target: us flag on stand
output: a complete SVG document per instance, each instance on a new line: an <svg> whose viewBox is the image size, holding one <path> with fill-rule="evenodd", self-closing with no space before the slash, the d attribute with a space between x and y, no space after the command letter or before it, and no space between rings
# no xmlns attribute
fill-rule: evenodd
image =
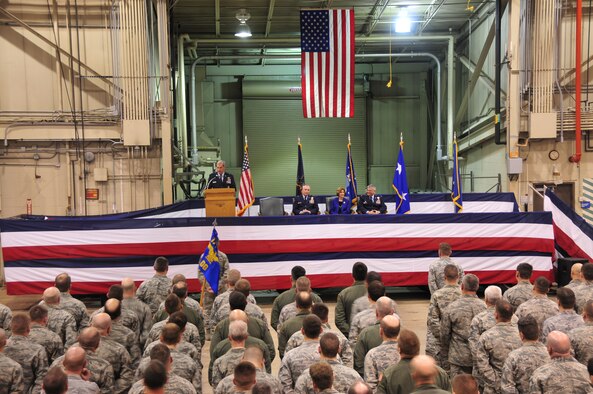
<svg viewBox="0 0 593 394"><path fill-rule="evenodd" d="M238 209L237 216L242 216L247 209L255 202L254 193L253 181L251 175L248 154L248 146L246 142L244 150L244 154L242 164L242 169L240 183L240 189L238 199Z"/></svg>
<svg viewBox="0 0 593 394"><path fill-rule="evenodd" d="M328 117L354 117L354 36L354 9L336 9L334 10L302 10L300 14L301 38L301 76L303 113L305 118Z"/></svg>

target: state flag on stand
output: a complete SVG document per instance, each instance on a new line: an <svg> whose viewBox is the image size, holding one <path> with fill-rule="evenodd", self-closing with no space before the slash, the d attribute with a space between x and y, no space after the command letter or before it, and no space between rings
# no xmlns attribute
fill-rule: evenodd
<svg viewBox="0 0 593 394"><path fill-rule="evenodd" d="M200 257L198 266L200 271L203 273L205 279L215 294L217 294L218 290L220 271L220 266L218 256L218 234L215 227L213 228L210 241L204 252Z"/></svg>
<svg viewBox="0 0 593 394"><path fill-rule="evenodd" d="M351 146L350 141L347 146L347 151L346 174L346 186L345 184L346 195L350 200L352 205L355 206L357 202L358 197L357 190L357 184L356 175L353 163L351 151Z"/></svg>
<svg viewBox="0 0 593 394"><path fill-rule="evenodd" d="M404 214L410 211L409 193L405 163L403 149L404 143L401 139L399 152L396 166L392 183L392 186L395 192L395 207L396 205L395 214Z"/></svg>
<svg viewBox="0 0 593 394"><path fill-rule="evenodd" d="M301 77L303 114L305 118L330 117L354 117L354 109L355 28L354 9L325 9L323 10L302 10L300 14L301 40Z"/></svg>
<svg viewBox="0 0 593 394"><path fill-rule="evenodd" d="M452 186L452 191L451 195L455 208L455 212L458 213L462 212L463 208L462 189L460 174L460 170L458 160L458 144L455 136L453 143L453 163Z"/></svg>
<svg viewBox="0 0 593 394"><path fill-rule="evenodd" d="M248 146L247 141L244 148L244 154L242 164L242 169L240 183L240 187L238 199L238 207L237 216L242 216L247 209L255 202L253 182L251 174L248 153Z"/></svg>
<svg viewBox="0 0 593 394"><path fill-rule="evenodd" d="M303 185L305 184L305 180L304 167L302 153L302 146L300 142L298 144L298 162L297 166L296 187L296 194L297 196L301 194L301 190Z"/></svg>

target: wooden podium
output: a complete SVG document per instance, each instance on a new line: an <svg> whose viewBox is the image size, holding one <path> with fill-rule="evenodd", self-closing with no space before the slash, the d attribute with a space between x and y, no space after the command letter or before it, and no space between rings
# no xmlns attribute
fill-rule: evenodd
<svg viewBox="0 0 593 394"><path fill-rule="evenodd" d="M235 205L235 188L215 188L205 190L205 199L206 217L223 217L236 216Z"/></svg>

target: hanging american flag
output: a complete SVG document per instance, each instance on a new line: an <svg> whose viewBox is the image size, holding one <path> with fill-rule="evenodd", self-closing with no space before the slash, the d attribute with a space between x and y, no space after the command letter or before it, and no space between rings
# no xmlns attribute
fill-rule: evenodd
<svg viewBox="0 0 593 394"><path fill-rule="evenodd" d="M333 10L302 10L300 14L301 38L301 74L303 114L305 118L328 117L354 117L354 36L354 9L335 9Z"/></svg>
<svg viewBox="0 0 593 394"><path fill-rule="evenodd" d="M242 164L242 169L240 183L240 188L238 200L238 207L237 216L242 216L245 211L255 202L253 182L250 169L248 153L248 145L246 141L244 150L244 154Z"/></svg>

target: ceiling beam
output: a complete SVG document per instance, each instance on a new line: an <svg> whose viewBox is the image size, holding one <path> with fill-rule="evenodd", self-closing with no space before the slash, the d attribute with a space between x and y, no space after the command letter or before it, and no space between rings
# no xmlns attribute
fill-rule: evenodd
<svg viewBox="0 0 593 394"><path fill-rule="evenodd" d="M264 37L268 38L271 28L271 26L273 15L275 4L275 0L270 0L269 6L268 9L268 13L266 25L265 33Z"/></svg>
<svg viewBox="0 0 593 394"><path fill-rule="evenodd" d="M436 15L439 10L446 1L447 0L432 0L430 4L426 10L424 14L424 20L417 34L421 34L425 30Z"/></svg>
<svg viewBox="0 0 593 394"><path fill-rule="evenodd" d="M390 0L376 0L376 1L371 11L367 17L365 24L363 27L362 32L364 35L369 36L371 35L385 10L388 7Z"/></svg>
<svg viewBox="0 0 593 394"><path fill-rule="evenodd" d="M217 38L221 37L220 36L220 0L215 0L215 33Z"/></svg>

